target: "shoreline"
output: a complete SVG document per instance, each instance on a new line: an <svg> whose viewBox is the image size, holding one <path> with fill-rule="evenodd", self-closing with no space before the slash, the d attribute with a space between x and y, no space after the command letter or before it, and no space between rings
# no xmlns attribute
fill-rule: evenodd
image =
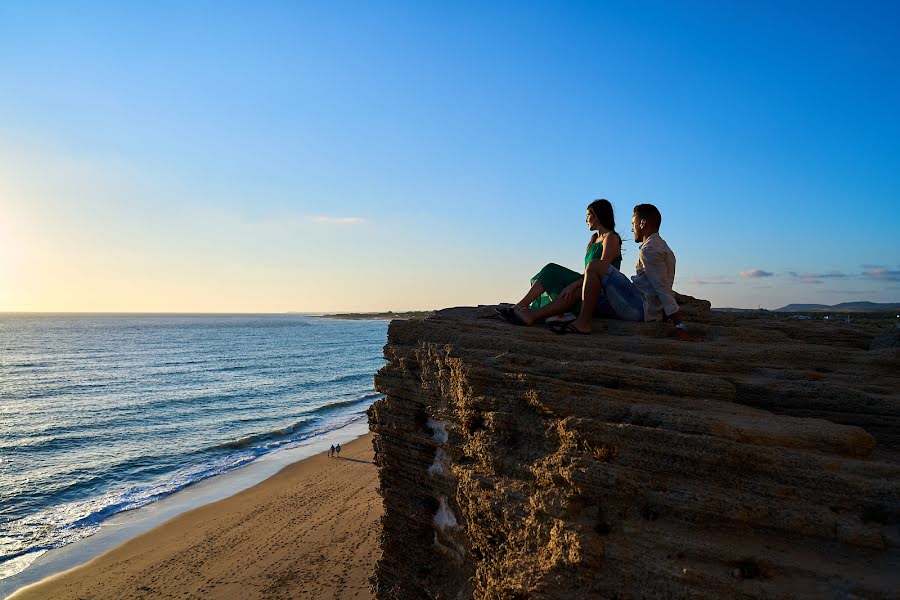
<svg viewBox="0 0 900 600"><path fill-rule="evenodd" d="M21 572L0 581L0 598L19 597L24 591L61 577L69 578L70 574L87 568L104 556L115 553L135 540L167 527L169 523L210 506L231 500L259 487L266 488L284 472L326 453L331 443L358 444L359 440L369 439L367 422L364 418L299 445L266 455L245 466L200 482L141 508L119 514L104 522L98 532L66 546L43 553Z"/></svg>

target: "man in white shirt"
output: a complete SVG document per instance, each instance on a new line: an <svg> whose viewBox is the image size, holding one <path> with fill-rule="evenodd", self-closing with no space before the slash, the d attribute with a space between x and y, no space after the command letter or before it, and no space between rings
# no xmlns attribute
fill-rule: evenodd
<svg viewBox="0 0 900 600"><path fill-rule="evenodd" d="M641 243L636 268L636 275L631 279L640 292L643 298L645 314L644 321L656 321L678 313L680 308L674 298L672 287L674 281L676 261L674 254L658 232L661 221L661 216L657 208L650 204L642 204L635 207L632 219L632 230L635 242Z"/></svg>
<svg viewBox="0 0 900 600"><path fill-rule="evenodd" d="M660 236L661 214L653 204L640 204L635 206L632 218L632 229L635 243L641 243L636 268L636 275L632 277L632 281L642 296L644 305L644 321L666 320L672 322L676 328L676 337L684 341L700 341L688 335L686 324L682 320L679 307L674 297L672 286L674 281L676 261L674 253Z"/></svg>

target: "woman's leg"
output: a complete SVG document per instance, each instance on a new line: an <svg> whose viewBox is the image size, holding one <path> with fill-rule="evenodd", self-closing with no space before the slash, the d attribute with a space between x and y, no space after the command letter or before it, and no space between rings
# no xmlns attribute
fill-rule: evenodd
<svg viewBox="0 0 900 600"><path fill-rule="evenodd" d="M571 309L581 301L580 286L574 282L564 290L554 299L550 303L535 310L515 306L514 310L521 320L525 322L527 325L531 325L540 320L548 317L561 314Z"/></svg>
<svg viewBox="0 0 900 600"><path fill-rule="evenodd" d="M515 305L521 308L526 308L546 290L541 282L538 278L526 295Z"/></svg>
<svg viewBox="0 0 900 600"><path fill-rule="evenodd" d="M599 301L603 284L603 275L606 273L601 274L596 266L599 261L591 261L586 268L583 280L582 295L582 307L577 319L570 325L576 329L583 332L592 332L592 321L594 310Z"/></svg>
<svg viewBox="0 0 900 600"><path fill-rule="evenodd" d="M540 319L565 312L577 304L580 300L580 283L574 286L577 293L568 293L575 282L580 282L582 275L556 263L549 263L543 267L539 273L532 278L532 287L523 299L512 308L522 321L529 325ZM530 311L529 306L544 294L550 299L550 303Z"/></svg>
<svg viewBox="0 0 900 600"><path fill-rule="evenodd" d="M592 331L592 319L594 311L600 299L601 290L605 289L606 301L618 319L630 321L644 321L643 301L640 293L631 281L614 267L610 266L601 277L596 269L590 267L595 263L590 263L585 274L585 282L583 292L583 305L578 319L571 325L580 331L588 332Z"/></svg>

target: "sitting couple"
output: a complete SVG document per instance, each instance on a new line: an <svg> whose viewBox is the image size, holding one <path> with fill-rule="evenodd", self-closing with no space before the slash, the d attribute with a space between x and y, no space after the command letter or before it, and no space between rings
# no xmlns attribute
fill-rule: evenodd
<svg viewBox="0 0 900 600"><path fill-rule="evenodd" d="M675 270L675 255L658 233L662 219L659 211L653 204L640 204L634 207L632 226L635 242L640 244L635 276L630 280L620 272L622 239L615 230L614 210L607 199L593 201L587 208L586 221L590 230L594 231L586 250L584 275L553 263L546 265L532 280L532 287L522 300L511 308L501 309L500 314L506 320L519 325L531 325L542 319L570 311L578 314L577 319L558 328L557 333L589 334L592 330L593 315L631 321L653 321L661 319L675 323L677 338L686 341L697 341L688 334L672 292Z"/></svg>

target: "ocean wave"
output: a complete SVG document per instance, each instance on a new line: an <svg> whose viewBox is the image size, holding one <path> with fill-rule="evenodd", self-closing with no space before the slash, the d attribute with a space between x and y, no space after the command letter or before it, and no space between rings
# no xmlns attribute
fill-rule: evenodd
<svg viewBox="0 0 900 600"><path fill-rule="evenodd" d="M350 399L326 404L315 408L305 413L304 418L289 425L268 431L253 434L212 446L210 450L232 449L232 450L249 448L269 442L278 442L295 435L305 426L317 421L324 415L340 411L348 407L361 404L382 396L382 394L372 392Z"/></svg>
<svg viewBox="0 0 900 600"><path fill-rule="evenodd" d="M26 550L7 558L0 557L0 580L18 573L30 566L34 561L46 552L46 550Z"/></svg>
<svg viewBox="0 0 900 600"><path fill-rule="evenodd" d="M156 363L152 363L148 365L148 368L153 368L175 366L180 366L202 364L210 363L210 359L205 358L193 360L187 359L172 360Z"/></svg>
<svg viewBox="0 0 900 600"><path fill-rule="evenodd" d="M243 449L259 442L268 441L292 435L303 425L308 422L308 419L304 419L285 427L280 428L270 431L247 436L234 440L212 446L210 450L229 449Z"/></svg>
<svg viewBox="0 0 900 600"><path fill-rule="evenodd" d="M243 390L239 390L231 393L224 391L217 393L202 393L194 395L192 389L188 393L178 396L165 395L163 394L153 397L139 405L142 409L154 408L158 407L168 409L182 405L190 406L192 410L196 410L208 404L216 404L217 407L221 407L224 403L235 401L247 400L249 395L247 391ZM255 394L256 397L264 397L270 394Z"/></svg>
<svg viewBox="0 0 900 600"><path fill-rule="evenodd" d="M9 443L0 443L0 449L12 452L46 452L75 447L85 442L94 441L103 437L102 432L91 434L76 434L49 436L45 436L38 438L23 438L16 439Z"/></svg>
<svg viewBox="0 0 900 600"><path fill-rule="evenodd" d="M256 368L261 368L254 364L241 364L237 365L220 367L215 369L210 369L210 371L228 372L246 370Z"/></svg>
<svg viewBox="0 0 900 600"><path fill-rule="evenodd" d="M227 456L171 475L167 478L147 486L133 486L111 490L99 496L58 505L33 514L26 519L14 520L8 524L13 543L18 536L26 543L21 546L0 543L0 567L9 570L9 561L36 551L43 551L59 548L95 533L102 522L117 514L142 507L194 484L237 468L254 460L258 456L252 453L240 453ZM20 527L27 529L35 522L43 524L39 531L17 531ZM6 576L16 573L10 572Z"/></svg>
<svg viewBox="0 0 900 600"><path fill-rule="evenodd" d="M307 414L314 415L318 415L332 412L345 407L356 405L382 396L382 394L376 393L368 393L363 396L347 400L330 403L320 406L308 412Z"/></svg>
<svg viewBox="0 0 900 600"><path fill-rule="evenodd" d="M8 367L13 368L39 368L52 367L57 365L54 361L26 361L24 362L12 362L8 364Z"/></svg>
<svg viewBox="0 0 900 600"><path fill-rule="evenodd" d="M31 414L32 419L37 418L53 419L54 423L34 424L29 427L22 428L10 433L10 438L14 445L29 447L33 445L38 445L52 439L79 439L81 432L92 431L101 432L117 419L114 413L133 407L114 407L103 410L104 416L98 416L97 412L91 412L90 418L75 422L57 423L62 419L58 414L50 413ZM90 433L85 435L86 438L92 438L99 434Z"/></svg>
<svg viewBox="0 0 900 600"><path fill-rule="evenodd" d="M336 377L325 379L309 381L307 384L316 385L343 383L366 378L370 378L373 376L372 372L366 371L361 372L340 375Z"/></svg>

